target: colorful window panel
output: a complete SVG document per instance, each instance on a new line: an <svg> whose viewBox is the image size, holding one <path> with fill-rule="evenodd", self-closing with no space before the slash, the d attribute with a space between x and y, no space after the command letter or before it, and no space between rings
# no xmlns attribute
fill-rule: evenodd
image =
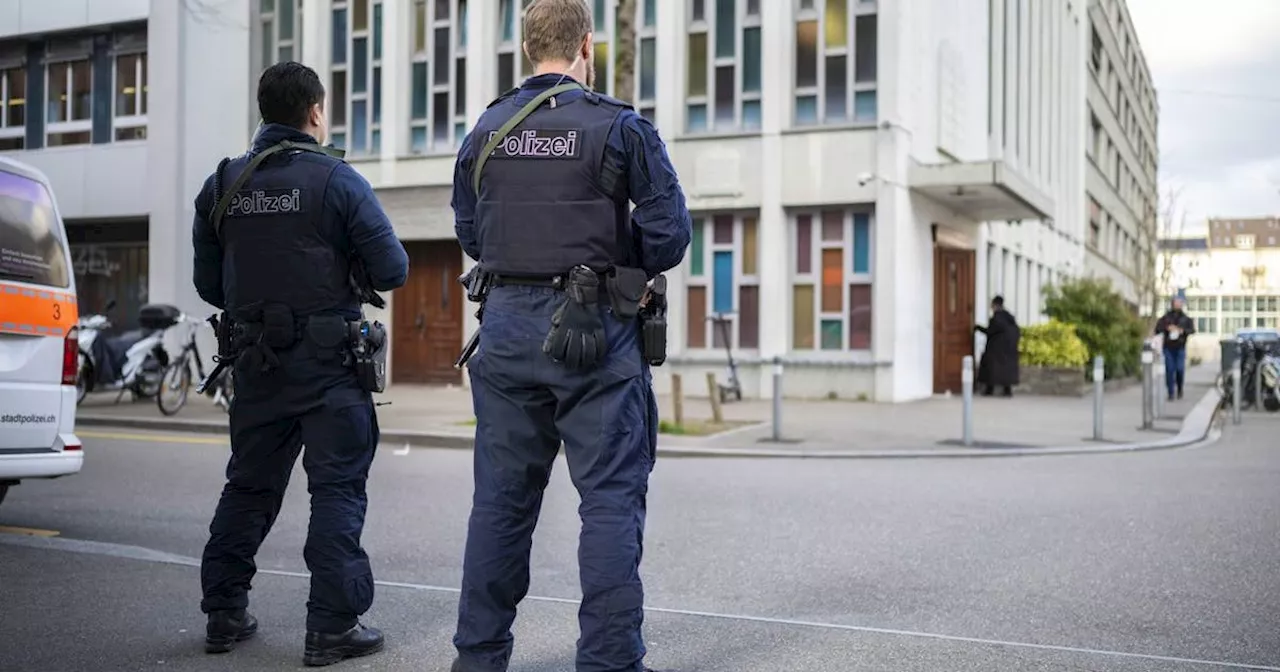
<svg viewBox="0 0 1280 672"><path fill-rule="evenodd" d="M413 10L411 57L410 153L415 154L451 152L460 144L466 133L466 61L468 0L415 0Z"/></svg>
<svg viewBox="0 0 1280 672"><path fill-rule="evenodd" d="M874 123L877 117L878 25L877 6L875 0L803 0L796 15L795 32L795 94L794 123L799 126L840 123Z"/></svg>
<svg viewBox="0 0 1280 672"><path fill-rule="evenodd" d="M686 98L686 131L693 133L720 131L757 130L761 127L762 57L762 42L760 4L759 0L694 0L687 5L688 12Z"/></svg>
<svg viewBox="0 0 1280 672"><path fill-rule="evenodd" d="M757 349L759 345L759 274L758 220L754 214L719 213L694 217L693 234L687 262L686 344L689 349L725 348L727 336L734 349Z"/></svg>
<svg viewBox="0 0 1280 672"><path fill-rule="evenodd" d="M380 0L340 0L332 5L332 53L330 75L329 118L332 144L355 157L381 154L381 139L383 7Z"/></svg>
<svg viewBox="0 0 1280 672"><path fill-rule="evenodd" d="M792 290L792 350L850 351L870 349L872 330L872 274L873 217L869 212L842 208L793 214L794 280Z"/></svg>

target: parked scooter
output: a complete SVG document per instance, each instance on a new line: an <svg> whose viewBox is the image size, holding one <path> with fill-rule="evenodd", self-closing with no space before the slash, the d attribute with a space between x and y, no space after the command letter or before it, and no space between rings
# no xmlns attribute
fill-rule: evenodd
<svg viewBox="0 0 1280 672"><path fill-rule="evenodd" d="M718 339L723 342L727 357L727 382L718 384L721 403L727 403L732 400L742 401L742 389L737 366L732 347L730 326L734 313L717 313L707 317L708 321L712 322Z"/></svg>
<svg viewBox="0 0 1280 672"><path fill-rule="evenodd" d="M1280 411L1280 358L1272 354L1265 354L1259 363L1258 368L1258 373L1261 377L1262 389L1262 400L1263 408L1270 413Z"/></svg>
<svg viewBox="0 0 1280 672"><path fill-rule="evenodd" d="M170 362L163 341L165 331L178 323L181 313L176 307L162 304L150 304L142 307L139 313L139 329L114 336L104 336L103 332L112 326L106 315L84 315L79 322L79 367L77 379L77 404L81 403L89 392L118 391L117 404L128 390L135 400L154 397L159 393L163 372ZM116 303L111 301L104 312L109 312Z"/></svg>

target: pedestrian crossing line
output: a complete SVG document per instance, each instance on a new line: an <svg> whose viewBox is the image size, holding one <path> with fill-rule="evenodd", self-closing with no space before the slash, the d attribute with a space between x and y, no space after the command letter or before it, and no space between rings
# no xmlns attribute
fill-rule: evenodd
<svg viewBox="0 0 1280 672"><path fill-rule="evenodd" d="M7 526L0 525L0 534L6 534L49 538L59 536L60 532L56 530Z"/></svg>
<svg viewBox="0 0 1280 672"><path fill-rule="evenodd" d="M75 433L80 437L124 441L136 441L158 443L175 443L209 445L227 445L229 441L227 437L211 436L198 436L167 434L121 433L79 430Z"/></svg>
<svg viewBox="0 0 1280 672"><path fill-rule="evenodd" d="M1039 643L1002 640L856 625L660 607L645 607L646 612L690 617L878 635L894 636L977 645L1084 655L1102 658L1117 658L1267 672L1280 672L1280 666L1242 663ZM200 559L130 545L59 538L38 538L0 535L0 544L5 544L99 555L200 568ZM415 583L375 580L377 586L456 595L460 592L459 588ZM257 574L303 579L310 579L309 573L284 570L258 569ZM526 601L572 605L579 605L578 599L529 595Z"/></svg>

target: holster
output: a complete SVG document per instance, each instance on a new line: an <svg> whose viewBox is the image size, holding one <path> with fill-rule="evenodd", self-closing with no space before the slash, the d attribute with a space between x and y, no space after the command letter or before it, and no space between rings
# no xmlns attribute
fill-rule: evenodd
<svg viewBox="0 0 1280 672"><path fill-rule="evenodd" d="M347 338L354 360L354 367L360 387L367 392L382 393L386 386L386 369L387 347L386 328L379 322L361 321L347 323Z"/></svg>
<svg viewBox="0 0 1280 672"><path fill-rule="evenodd" d="M662 366L667 356L667 337L668 327L667 318L666 279L664 275L658 275L649 289L649 296L644 307L639 310L641 329L641 343L643 356L650 366Z"/></svg>
<svg viewBox="0 0 1280 672"><path fill-rule="evenodd" d="M637 268L615 267L614 271L606 279L606 289L613 312L620 320L629 320L635 318L639 311L640 302L644 296L647 286L648 280L646 272L642 269Z"/></svg>

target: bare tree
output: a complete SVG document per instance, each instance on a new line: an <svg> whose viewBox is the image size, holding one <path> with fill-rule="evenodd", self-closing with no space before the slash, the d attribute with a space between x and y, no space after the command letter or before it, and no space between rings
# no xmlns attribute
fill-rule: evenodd
<svg viewBox="0 0 1280 672"><path fill-rule="evenodd" d="M1159 242L1163 239L1178 239L1184 236L1187 224L1187 214L1181 204L1183 190L1181 186L1169 185L1161 199L1161 210L1158 216L1152 216L1149 228L1152 238L1150 244L1151 255L1144 269L1150 279L1145 288L1154 315L1159 315L1161 308L1161 296L1163 292L1170 291L1173 278L1173 259L1178 249L1172 244L1162 247Z"/></svg>
<svg viewBox="0 0 1280 672"><path fill-rule="evenodd" d="M615 97L629 103L634 101L635 86L636 42L636 25L637 5L636 0L618 0L616 10L615 50L616 54L615 71Z"/></svg>

